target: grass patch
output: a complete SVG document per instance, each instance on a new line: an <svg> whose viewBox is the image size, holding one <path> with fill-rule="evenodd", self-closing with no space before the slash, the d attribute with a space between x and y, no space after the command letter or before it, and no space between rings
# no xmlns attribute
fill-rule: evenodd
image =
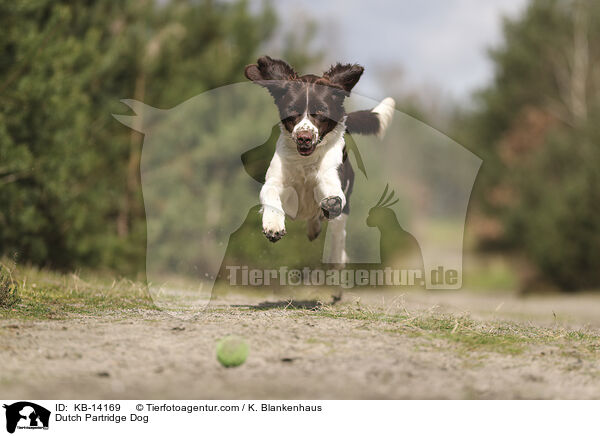
<svg viewBox="0 0 600 436"><path fill-rule="evenodd" d="M0 287L1 299L11 304L0 304L0 319L12 319L16 318L33 319L57 319L66 318L73 314L95 315L111 311L150 309L156 309L148 293L145 285L125 279L113 280L92 276L88 278L83 278L77 274L61 274L54 272L24 267L16 267L10 274L10 282L5 279ZM10 286L4 285L9 282Z"/></svg>
<svg viewBox="0 0 600 436"><path fill-rule="evenodd" d="M12 276L12 272L10 268L0 262L0 309L10 309L17 305L21 300L19 293L18 286Z"/></svg>
<svg viewBox="0 0 600 436"><path fill-rule="evenodd" d="M383 326L383 332L415 337L443 340L457 347L463 352L491 352L512 355L522 354L532 345L554 345L565 348L577 348L578 352L583 353L590 357L596 356L600 348L600 336L581 330L569 330L562 328L548 328L523 325L512 322L480 322L463 315L438 314L426 313L414 314L402 313L392 314L368 310L361 307L324 307L321 311L306 312L314 316L342 319L366 321Z"/></svg>

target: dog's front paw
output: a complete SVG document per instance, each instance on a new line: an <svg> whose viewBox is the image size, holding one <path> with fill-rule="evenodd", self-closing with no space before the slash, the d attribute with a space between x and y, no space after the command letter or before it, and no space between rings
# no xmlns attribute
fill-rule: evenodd
<svg viewBox="0 0 600 436"><path fill-rule="evenodd" d="M272 242L276 242L282 238L286 234L285 225L285 215L274 209L269 209L265 208L263 215L263 234Z"/></svg>
<svg viewBox="0 0 600 436"><path fill-rule="evenodd" d="M274 243L281 239L286 233L286 229L279 230L263 229L263 233L267 238L270 241Z"/></svg>
<svg viewBox="0 0 600 436"><path fill-rule="evenodd" d="M320 202L320 206L323 213L326 219L331 220L337 217L341 214L342 210L342 199L337 196L332 196L324 199Z"/></svg>

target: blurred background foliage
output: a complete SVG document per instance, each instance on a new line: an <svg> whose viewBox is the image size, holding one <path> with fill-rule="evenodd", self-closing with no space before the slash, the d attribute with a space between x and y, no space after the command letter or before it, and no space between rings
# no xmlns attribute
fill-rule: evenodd
<svg viewBox="0 0 600 436"><path fill-rule="evenodd" d="M87 268L106 269L128 276L143 275L145 266L146 224L138 170L143 136L118 123L110 114L125 112L119 99L132 98L158 108L171 108L204 91L244 80L243 67L257 58L274 37L278 22L275 10L267 3L253 9L244 1L217 2L208 0L132 1L0 0L0 253L22 262L59 269ZM525 262L522 286L527 287L542 281L563 290L600 287L600 222L598 218L600 133L600 3L594 0L531 0L522 15L504 22L504 44L489 51L496 72L493 82L475 96L475 106L447 108L445 132L485 160L476 184L467 225L477 253L494 251ZM310 49L310 37L320 30L309 21L280 37L280 47L270 55L286 58L301 72L319 63L324 53ZM397 95L398 107L436 126L435 117L413 100ZM334 61L336 53L326 53Z"/></svg>
<svg viewBox="0 0 600 436"><path fill-rule="evenodd" d="M600 212L598 201L600 194L598 164L600 160L600 3L592 0L535 0L530 2L522 17L504 22L504 45L490 51L495 67L495 79L489 87L477 93L477 110L459 112L453 128L455 137L480 155L484 161L473 199L471 224L480 248L494 249L523 255L530 267L523 273L524 287L550 284L565 290L597 287L600 283Z"/></svg>
<svg viewBox="0 0 600 436"><path fill-rule="evenodd" d="M130 97L158 108L170 108L199 93L225 84L242 81L244 66L256 60L260 48L276 27L276 18L272 8L266 3L258 13L251 13L246 2L174 1L159 3L150 0L115 2L110 0L86 1L24 0L19 2L0 0L0 251L18 261L62 269L81 267L107 268L129 276L144 271L146 228L139 179L139 165L142 135L121 125L110 114L125 111L120 99ZM295 34L287 36L286 52L298 62L306 63L315 58L301 52Z"/></svg>

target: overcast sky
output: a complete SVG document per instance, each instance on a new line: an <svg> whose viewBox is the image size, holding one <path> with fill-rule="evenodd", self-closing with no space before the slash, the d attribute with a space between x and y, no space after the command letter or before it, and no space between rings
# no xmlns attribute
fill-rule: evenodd
<svg viewBox="0 0 600 436"><path fill-rule="evenodd" d="M467 100L472 91L486 84L492 78L492 67L486 55L486 49L501 42L502 15L516 16L525 8L526 0L401 0L395 1L369 0L278 0L273 3L279 13L283 29L290 29L307 17L311 17L319 23L319 30L313 48L322 48L327 53L325 63L329 64L338 60L348 62L358 62L366 67L366 71L355 91L368 97L379 98L384 96L386 86L394 86L391 82L395 76L402 81L404 89L419 89L430 88L452 99ZM382 68L398 71L382 77L379 73Z"/></svg>

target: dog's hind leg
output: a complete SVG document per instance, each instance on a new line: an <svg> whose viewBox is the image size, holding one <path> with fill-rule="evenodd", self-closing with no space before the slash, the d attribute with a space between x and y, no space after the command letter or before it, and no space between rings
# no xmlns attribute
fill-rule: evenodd
<svg viewBox="0 0 600 436"><path fill-rule="evenodd" d="M317 216L307 221L307 235L309 240L312 241L314 240L320 235L322 227L321 224L321 220L319 216Z"/></svg>
<svg viewBox="0 0 600 436"><path fill-rule="evenodd" d="M327 262L334 265L336 269L342 269L348 261L347 255L345 249L346 230L345 229L346 223L348 216L346 213L342 213L340 216L328 222L328 229L327 236L329 239L329 250ZM343 293L343 289L339 286L332 294L332 304L336 304L337 302L341 301Z"/></svg>
<svg viewBox="0 0 600 436"><path fill-rule="evenodd" d="M325 262L334 264L338 267L342 267L346 264L348 260L345 249L346 232L345 228L348 215L343 213L334 219L329 221L328 226L329 244L330 244L328 256Z"/></svg>

